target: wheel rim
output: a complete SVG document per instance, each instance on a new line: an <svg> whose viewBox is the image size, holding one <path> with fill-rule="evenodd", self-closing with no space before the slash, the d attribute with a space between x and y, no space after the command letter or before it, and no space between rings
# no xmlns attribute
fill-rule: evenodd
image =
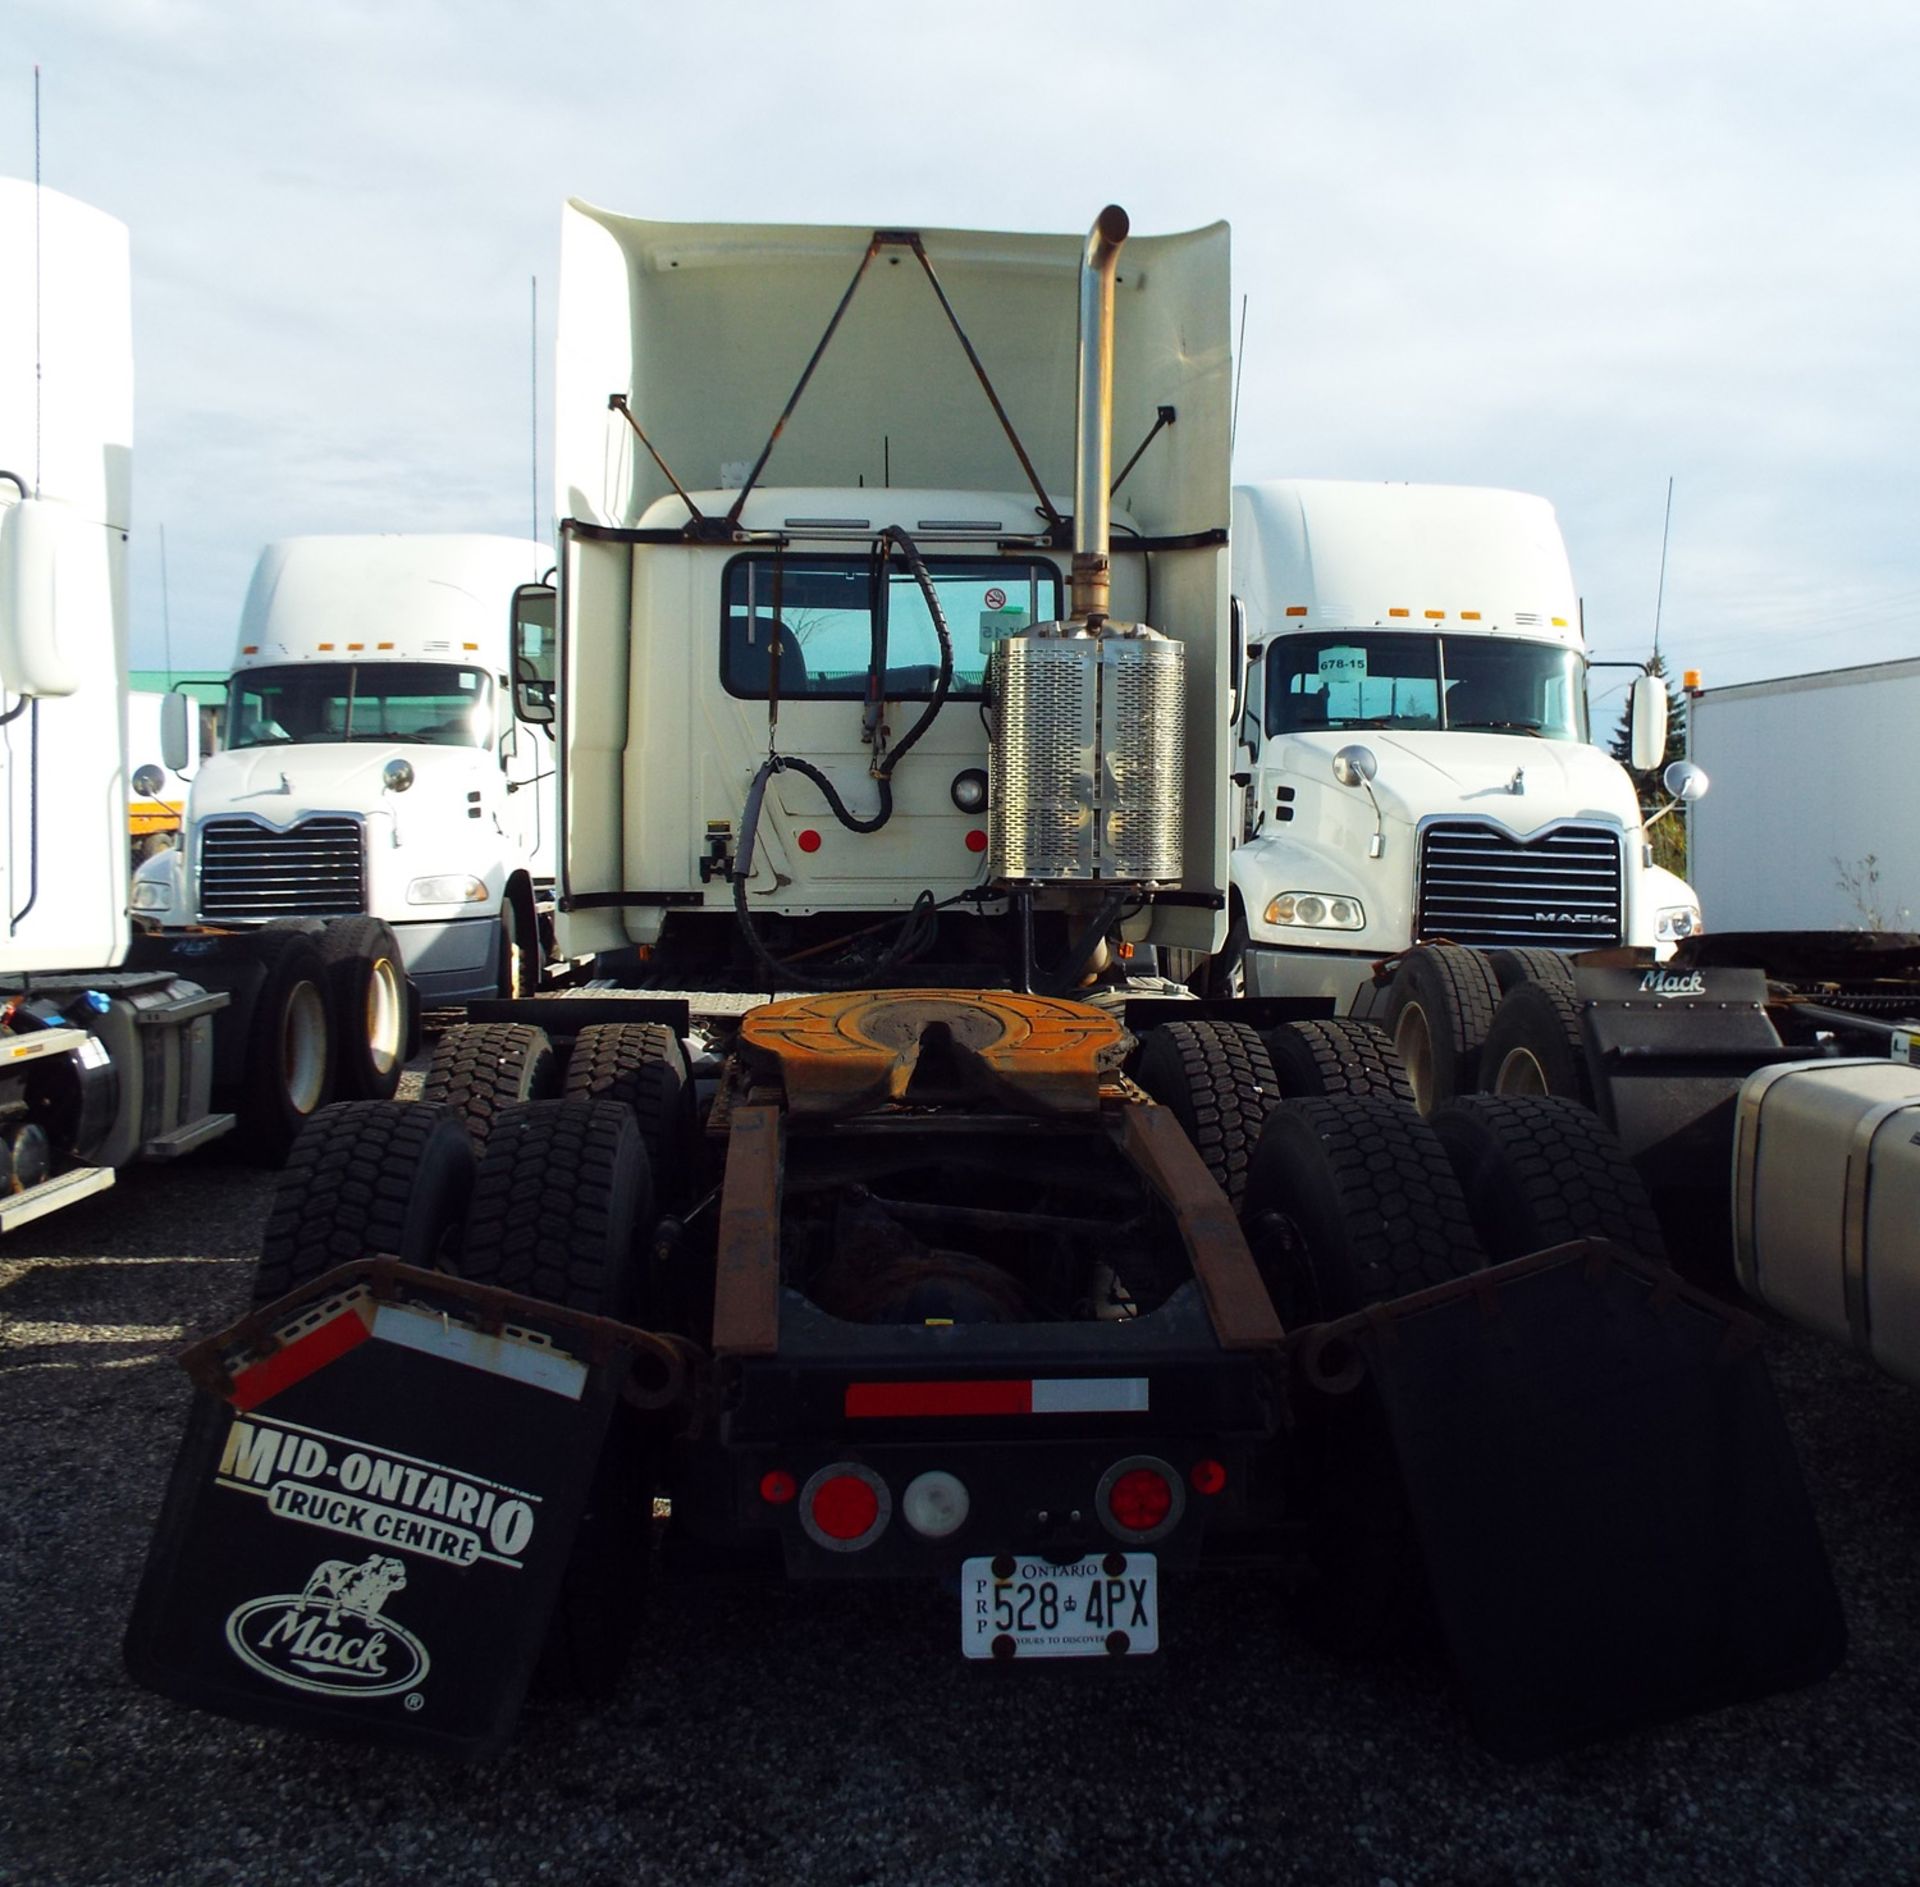
<svg viewBox="0 0 1920 1887"><path fill-rule="evenodd" d="M1522 1047L1513 1049L1503 1058L1495 1078L1494 1093L1505 1096L1548 1096L1553 1092L1543 1067L1532 1050Z"/></svg>
<svg viewBox="0 0 1920 1887"><path fill-rule="evenodd" d="M373 960L367 984L364 1023L370 1062L376 1075L383 1077L392 1071L400 1058L404 1006L398 972L390 958L383 956Z"/></svg>
<svg viewBox="0 0 1920 1887"><path fill-rule="evenodd" d="M324 1091L327 1067L327 1024L324 998L312 982L302 982L292 991L286 1011L282 1045L282 1089L292 1110L303 1116L315 1112Z"/></svg>
<svg viewBox="0 0 1920 1887"><path fill-rule="evenodd" d="M1409 1001L1401 1011L1395 1025L1394 1045L1406 1068L1416 1107L1423 1116L1431 1113L1433 1104L1433 1051L1430 1027L1422 1005Z"/></svg>

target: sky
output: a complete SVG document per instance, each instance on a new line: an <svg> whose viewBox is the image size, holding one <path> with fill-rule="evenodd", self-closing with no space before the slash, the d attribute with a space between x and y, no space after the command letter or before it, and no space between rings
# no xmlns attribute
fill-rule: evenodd
<svg viewBox="0 0 1920 1887"><path fill-rule="evenodd" d="M1656 620L1670 669L1700 668L1708 686L1920 654L1920 117L1920 10L1907 1L1512 4L935 0L730 0L726 7L433 0L0 0L0 175L34 175L34 65L39 64L42 180L126 221L133 243L136 403L132 631L135 666L225 667L252 563L265 541L312 531L532 530L539 451L539 535L550 536L552 344L561 206L570 195L649 219L1080 230L1111 199L1146 233L1229 219L1246 319L1235 477L1323 476L1497 485L1544 493L1558 508L1596 657L1644 657ZM1614 677L1596 677L1596 727L1619 707Z"/></svg>

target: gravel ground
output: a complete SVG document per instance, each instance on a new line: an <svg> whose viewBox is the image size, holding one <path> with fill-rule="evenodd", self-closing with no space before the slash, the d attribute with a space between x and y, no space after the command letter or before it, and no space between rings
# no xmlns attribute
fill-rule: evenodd
<svg viewBox="0 0 1920 1887"><path fill-rule="evenodd" d="M1499 1765L1471 1743L1438 1670L1333 1663L1291 1631L1261 1580L1219 1575L1168 1584L1165 1652L1155 1668L998 1671L965 1666L953 1649L950 1604L935 1594L696 1586L664 1592L651 1639L614 1703L596 1711L530 1705L509 1755L471 1768L306 1740L201 1716L131 1686L118 1643L188 1396L170 1353L241 1307L269 1180L208 1156L172 1172L136 1171L115 1191L10 1236L0 1254L0 1412L10 1456L0 1492L0 1605L11 1627L0 1667L0 1881L11 1883L568 1883L693 1882L1308 1881L1333 1883L1892 1882L1920 1874L1920 1410L1913 1395L1795 1332L1777 1339L1774 1364L1832 1550L1853 1634L1848 1665L1825 1685L1523 1769Z"/></svg>

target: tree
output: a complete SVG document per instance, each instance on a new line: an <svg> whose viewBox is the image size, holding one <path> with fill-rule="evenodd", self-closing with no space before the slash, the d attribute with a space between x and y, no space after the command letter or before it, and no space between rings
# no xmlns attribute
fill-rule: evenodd
<svg viewBox="0 0 1920 1887"><path fill-rule="evenodd" d="M1631 703L1623 712L1610 746L1611 754L1629 773L1644 820L1659 811L1669 800L1660 776L1668 764L1687 755L1686 699L1667 672L1664 656L1656 650L1648 663L1648 672L1665 682L1668 706L1666 747L1658 766L1647 771L1631 767ZM1688 858L1688 836L1684 808L1663 818L1650 832L1655 863L1686 877Z"/></svg>

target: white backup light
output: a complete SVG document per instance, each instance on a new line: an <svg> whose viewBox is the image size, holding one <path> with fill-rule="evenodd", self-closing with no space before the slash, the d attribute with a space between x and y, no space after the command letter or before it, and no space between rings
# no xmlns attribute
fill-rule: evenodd
<svg viewBox="0 0 1920 1887"><path fill-rule="evenodd" d="M938 1539L951 1535L964 1523L970 1510L970 1497L964 1484L951 1473L935 1470L919 1474L908 1485L901 1501L901 1512L908 1525L923 1537Z"/></svg>

